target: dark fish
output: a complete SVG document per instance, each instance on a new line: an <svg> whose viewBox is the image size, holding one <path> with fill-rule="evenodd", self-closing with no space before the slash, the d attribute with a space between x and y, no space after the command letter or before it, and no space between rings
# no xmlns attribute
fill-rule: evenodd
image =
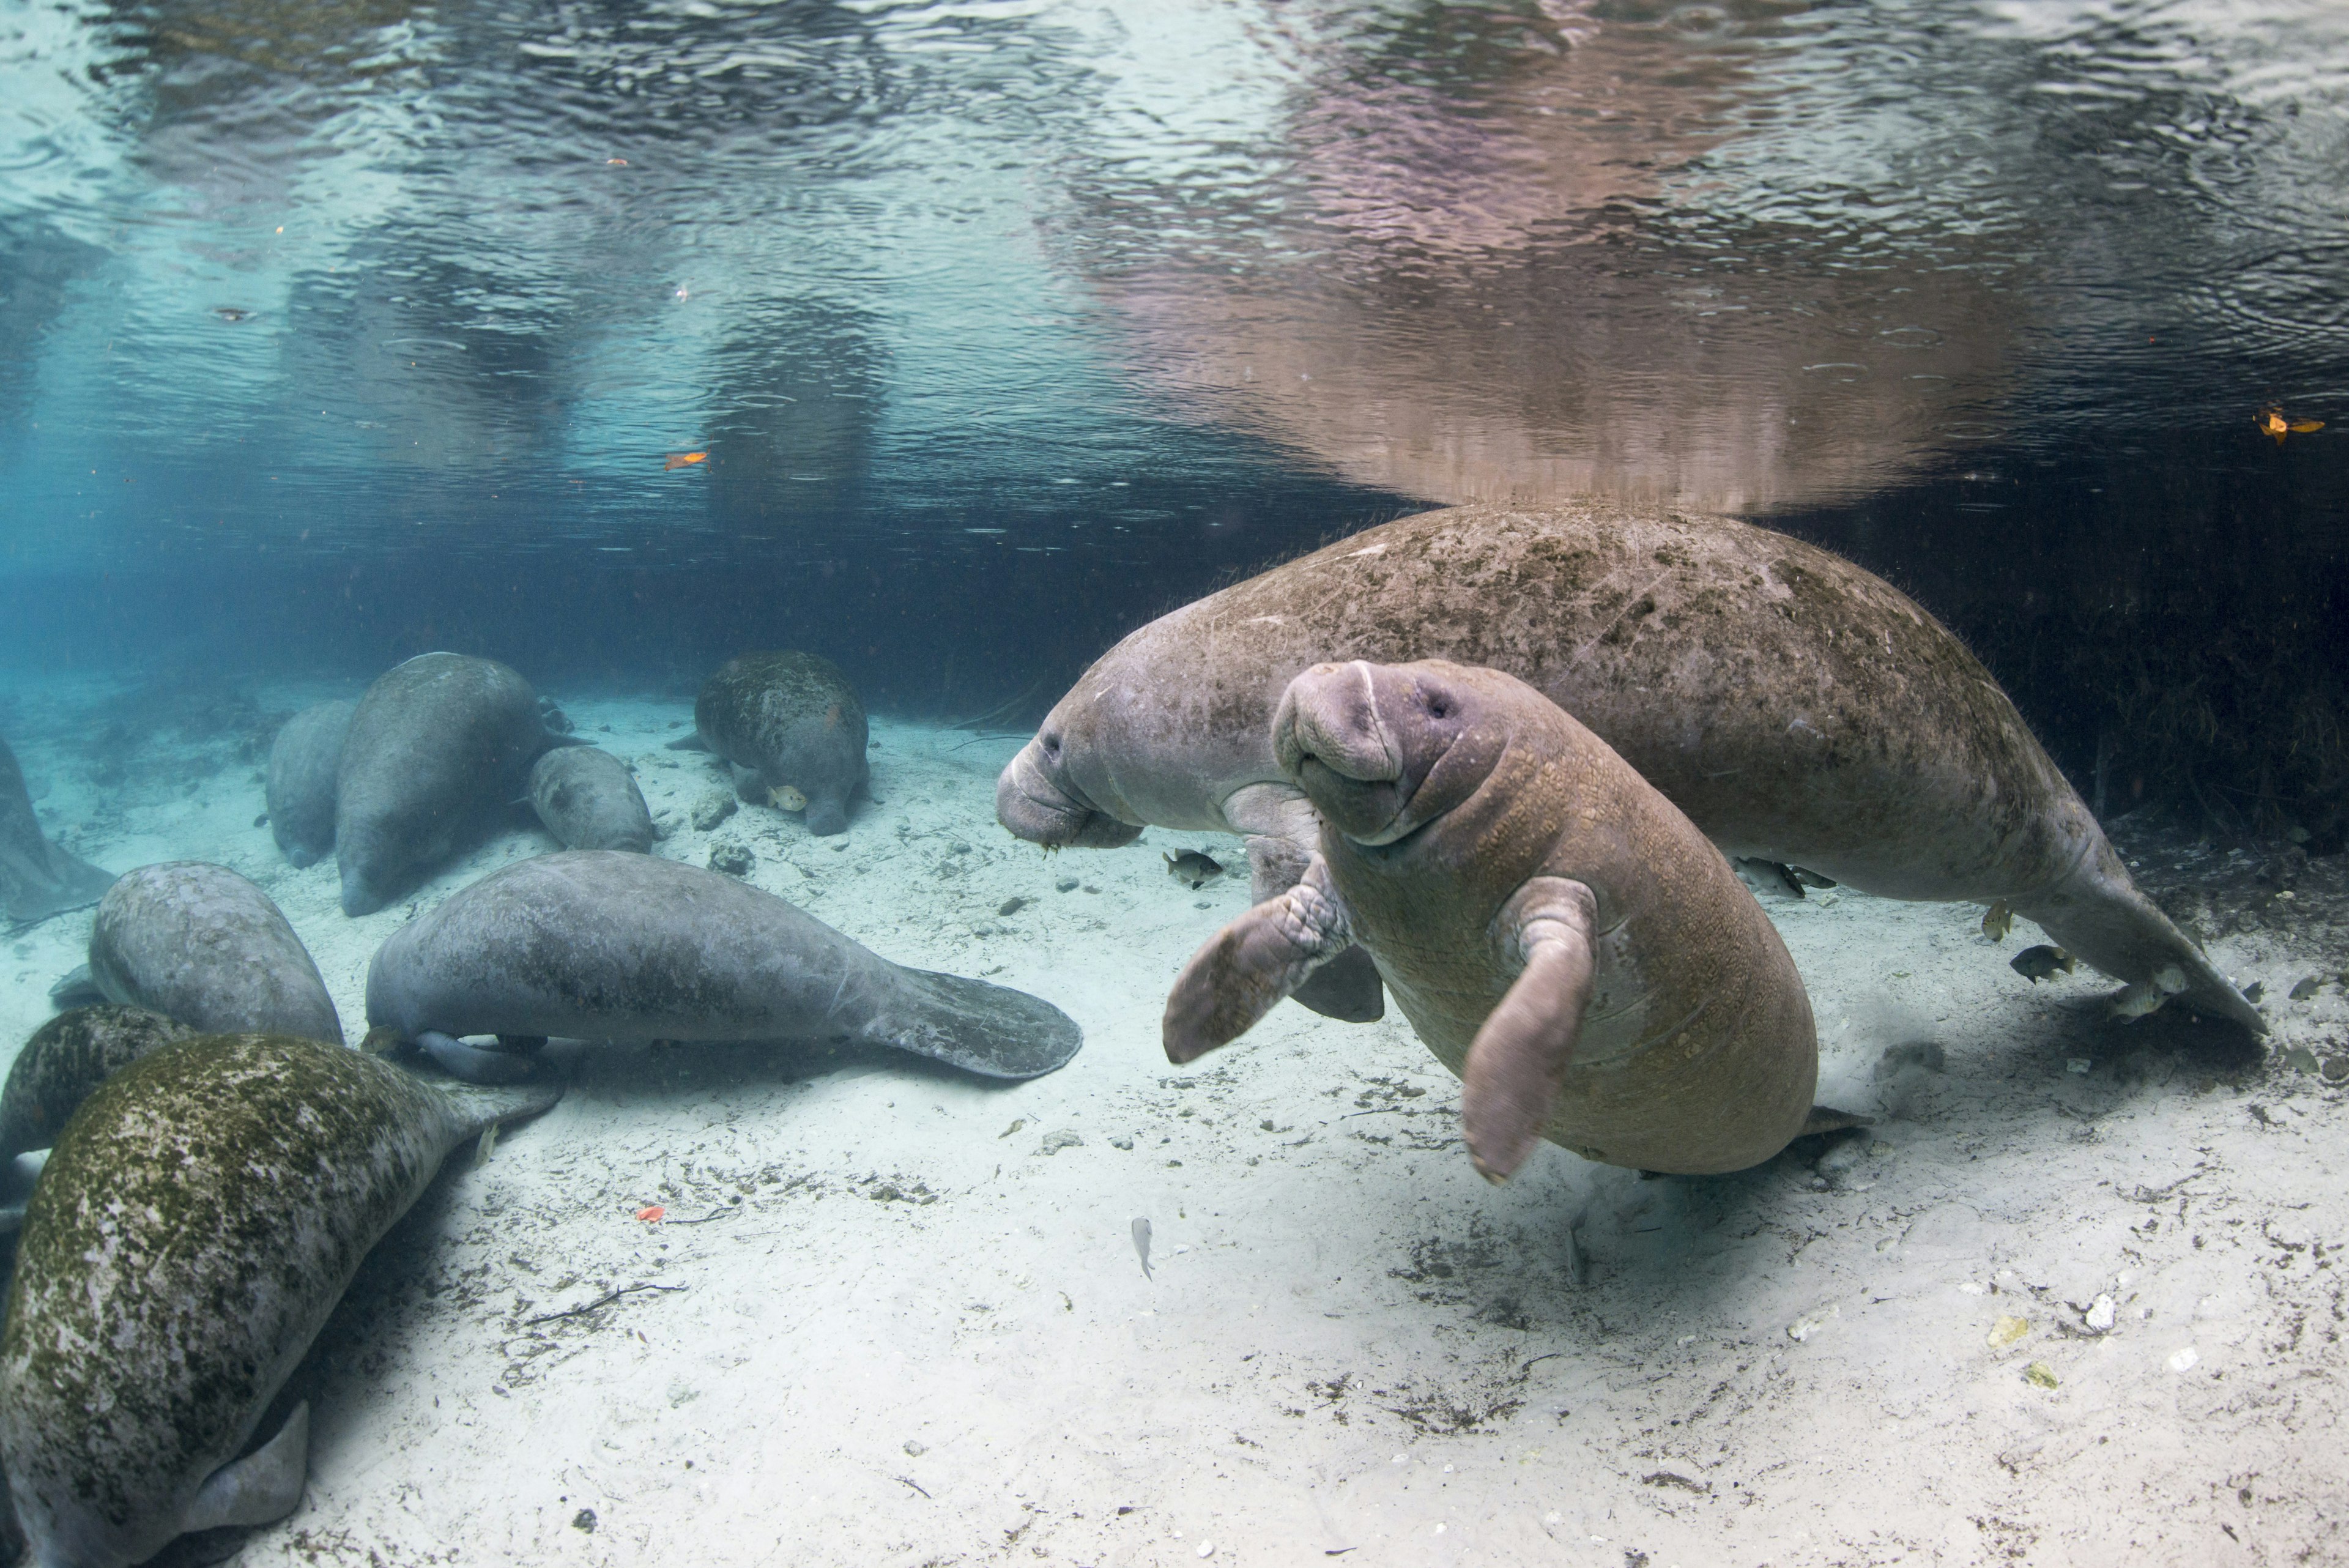
<svg viewBox="0 0 2349 1568"><path fill-rule="evenodd" d="M1194 849L1183 851L1180 855L1164 855L1171 877L1195 890L1225 874L1226 867L1203 852Z"/></svg>
<svg viewBox="0 0 2349 1568"><path fill-rule="evenodd" d="M2035 984L2058 973L2070 973L2075 971L2077 961L2070 953L2060 948L2043 944L2024 949L2011 961L2011 968Z"/></svg>

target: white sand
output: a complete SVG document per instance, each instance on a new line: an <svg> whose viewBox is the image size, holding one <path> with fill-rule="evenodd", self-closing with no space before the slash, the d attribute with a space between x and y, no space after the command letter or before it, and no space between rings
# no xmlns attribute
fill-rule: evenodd
<svg viewBox="0 0 2349 1568"><path fill-rule="evenodd" d="M1084 1024L1085 1051L1057 1075L1003 1087L884 1054L670 1050L589 1052L563 1106L441 1182L375 1254L299 1380L316 1400L311 1487L299 1512L246 1544L243 1563L1146 1564L1226 1563L2170 1564L2349 1562L2349 1458L2344 1455L2344 1089L2284 1064L2285 1045L2342 1051L2343 991L2288 1002L2294 980L2341 965L2339 872L2307 871L2260 934L2214 942L2222 967L2266 984L2277 1053L2262 1060L2181 1019L2106 1025L2090 976L2026 987L2005 963L2036 931L1985 941L1976 909L1840 898L1769 903L1813 991L1828 1102L1881 1116L1868 1153L1791 1152L1737 1179L1646 1180L1545 1148L1506 1189L1479 1182L1457 1141L1455 1085L1400 1022L1346 1027L1286 1006L1241 1044L1178 1075L1157 1046L1164 989L1194 947L1246 903L1245 867L1225 841L1154 830L1134 848L1043 856L993 824L992 778L1016 743L878 722L874 794L844 838L812 840L792 817L745 807L710 834L682 826L718 770L662 750L684 708L560 695L582 732L641 766L647 800L679 826L658 852L699 865L721 837L757 853L752 878L899 961L985 976L1047 996ZM258 767L215 747L195 784L150 765L106 792L83 783L66 721L88 685L22 697L11 736L66 842L111 868L191 856L230 864L270 890L310 945L357 1039L367 961L409 905L356 921L337 912L334 866L287 867L261 827ZM22 1040L88 932L87 914L53 920L7 943L0 1039ZM417 908L551 840L516 829L434 878ZM1160 852L1195 844L1232 862L1235 875L1196 895L1164 876ZM1130 1231L1151 1220L1154 1279L1143 1278ZM2002 1349L1985 1336L2010 1314L2029 1329ZM2109 1334L2083 1324L2100 1294L2113 1298ZM536 1322L627 1288L601 1310ZM282 709L332 692L271 691Z"/></svg>

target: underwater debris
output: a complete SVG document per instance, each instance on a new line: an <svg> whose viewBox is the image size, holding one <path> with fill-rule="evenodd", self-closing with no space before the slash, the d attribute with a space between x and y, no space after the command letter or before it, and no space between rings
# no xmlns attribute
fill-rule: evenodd
<svg viewBox="0 0 2349 1568"><path fill-rule="evenodd" d="M666 1210L663 1206L654 1205L642 1208L636 1211L635 1217L637 1220L648 1223L657 1223L665 1217Z"/></svg>
<svg viewBox="0 0 2349 1568"><path fill-rule="evenodd" d="M2061 973L2071 973L2076 971L2077 961L2069 952L2060 947L2040 944L2024 950L2010 961L2010 968L2034 984Z"/></svg>
<svg viewBox="0 0 2349 1568"><path fill-rule="evenodd" d="M2027 1318L2008 1314L2001 1314L1986 1335L1985 1342L1987 1348L2001 1349L2019 1341L2029 1332L2029 1322Z"/></svg>
<svg viewBox="0 0 2349 1568"><path fill-rule="evenodd" d="M706 451L667 454L664 465L665 472L677 470L705 462L709 455Z"/></svg>
<svg viewBox="0 0 2349 1568"><path fill-rule="evenodd" d="M2035 1361L2028 1366L2023 1374L2024 1380L2033 1386L2052 1390L2058 1386L2058 1379L2049 1364L2044 1361Z"/></svg>
<svg viewBox="0 0 2349 1568"><path fill-rule="evenodd" d="M2288 433L2312 433L2323 428L2323 421L2310 420L2288 420L2279 405L2271 404L2262 407L2254 418L2261 432L2271 437L2279 447L2282 445Z"/></svg>
<svg viewBox="0 0 2349 1568"><path fill-rule="evenodd" d="M1132 1234L1145 1278L1152 1278L1149 1257L1152 1233L1152 1225L1147 1218L1138 1217L1132 1222Z"/></svg>
<svg viewBox="0 0 2349 1568"><path fill-rule="evenodd" d="M1983 935L1994 943L2002 940L2012 929L2013 918L2007 902L2002 898L1993 903L1982 919L1981 928Z"/></svg>

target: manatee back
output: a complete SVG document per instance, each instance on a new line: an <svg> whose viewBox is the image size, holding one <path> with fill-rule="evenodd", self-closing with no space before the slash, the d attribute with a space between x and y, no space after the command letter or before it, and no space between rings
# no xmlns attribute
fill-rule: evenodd
<svg viewBox="0 0 2349 1568"><path fill-rule="evenodd" d="M115 1073L162 1047L191 1036L197 1032L158 1012L140 1007L102 1004L69 1010L38 1026L18 1053L0 1090L0 1160L51 1146L65 1123L88 1096Z"/></svg>
<svg viewBox="0 0 2349 1568"><path fill-rule="evenodd" d="M99 905L88 950L91 977L109 1001L154 1009L199 1031L276 1033L342 1044L339 1018L312 957L274 901L255 885L227 867L199 862L170 862L141 867L119 878Z"/></svg>
<svg viewBox="0 0 2349 1568"><path fill-rule="evenodd" d="M347 914L372 913L452 850L460 837L493 806L515 798L528 764L547 744L534 691L520 673L495 660L434 652L412 659L378 678L360 701L346 738L337 774L336 842Z"/></svg>
<svg viewBox="0 0 2349 1568"><path fill-rule="evenodd" d="M304 710L282 726L272 746L265 774L265 802L274 840L290 863L305 868L333 850L337 781L344 742L358 703L353 700L336 700Z"/></svg>
<svg viewBox="0 0 2349 1568"><path fill-rule="evenodd" d="M632 773L622 760L595 747L561 747L543 754L532 769L528 789L534 810L548 831L568 848L649 852L655 836L649 812Z"/></svg>
<svg viewBox="0 0 2349 1568"><path fill-rule="evenodd" d="M36 1552L60 1539L110 1550L118 1562L143 1562L169 1540L203 1480L238 1453L375 1242L420 1193L464 1127L432 1090L390 1064L337 1046L277 1036L202 1036L166 1046L117 1074L87 1099L61 1133L29 1202L0 1334L0 1449L16 1505Z"/></svg>

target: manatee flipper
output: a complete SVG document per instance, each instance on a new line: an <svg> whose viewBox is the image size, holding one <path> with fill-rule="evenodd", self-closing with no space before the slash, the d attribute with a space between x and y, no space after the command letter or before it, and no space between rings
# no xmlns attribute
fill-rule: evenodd
<svg viewBox="0 0 2349 1568"><path fill-rule="evenodd" d="M1345 909L1328 883L1326 867L1318 855L1309 864L1302 877L1278 896L1254 905L1209 940L1187 963L1170 992L1162 1023L1163 1044L1169 1061L1183 1064L1242 1035L1284 998L1292 995L1318 968L1336 959L1353 946Z"/></svg>
<svg viewBox="0 0 2349 1568"><path fill-rule="evenodd" d="M2230 1021L2258 1035L2267 1033L2268 1023L2209 961L2135 885L2108 845L2100 840L2070 876L2047 893L2012 902L2015 911L2033 920L2072 954L2114 978L2135 983L2152 982L2200 1014Z"/></svg>
<svg viewBox="0 0 2349 1568"><path fill-rule="evenodd" d="M298 1404L280 1431L259 1449L216 1470L207 1479L181 1520L182 1534L229 1526L257 1527L285 1517L299 1505L306 1478L309 1419L307 1401Z"/></svg>
<svg viewBox="0 0 2349 1568"><path fill-rule="evenodd" d="M1383 987L1369 951L1350 947L1327 959L1288 993L1291 1000L1321 1015L1347 1023L1375 1023L1384 1016ZM1317 853L1312 846L1319 822L1309 817L1303 826L1308 838L1301 844L1288 832L1254 833L1243 840L1250 863L1252 900L1258 905L1281 895L1299 880ZM1263 804L1236 797L1225 805L1227 815Z"/></svg>
<svg viewBox="0 0 2349 1568"><path fill-rule="evenodd" d="M1083 1044L1081 1025L1055 1006L1025 992L967 977L894 966L898 985L886 995L856 1038L929 1057L987 1077L1023 1079L1051 1073L1071 1059Z"/></svg>
<svg viewBox="0 0 2349 1568"><path fill-rule="evenodd" d="M1594 982L1595 962L1591 934L1596 919L1596 898L1585 884L1556 877L1531 877L1503 907L1495 929L1504 950L1522 959L1523 970L1475 1033L1464 1064L1462 1106L1465 1140L1478 1172L1497 1185L1515 1173L1540 1137L1572 1059Z"/></svg>
<svg viewBox="0 0 2349 1568"><path fill-rule="evenodd" d="M415 1042L444 1070L468 1084L502 1085L515 1083L530 1075L533 1064L527 1055L475 1047L440 1031L419 1031Z"/></svg>
<svg viewBox="0 0 2349 1568"><path fill-rule="evenodd" d="M709 753L713 750L698 730L680 738L667 742L665 749L672 751Z"/></svg>
<svg viewBox="0 0 2349 1568"><path fill-rule="evenodd" d="M78 966L53 984L48 994L53 1004L62 1011L104 1003L109 1000L98 984L88 963Z"/></svg>

